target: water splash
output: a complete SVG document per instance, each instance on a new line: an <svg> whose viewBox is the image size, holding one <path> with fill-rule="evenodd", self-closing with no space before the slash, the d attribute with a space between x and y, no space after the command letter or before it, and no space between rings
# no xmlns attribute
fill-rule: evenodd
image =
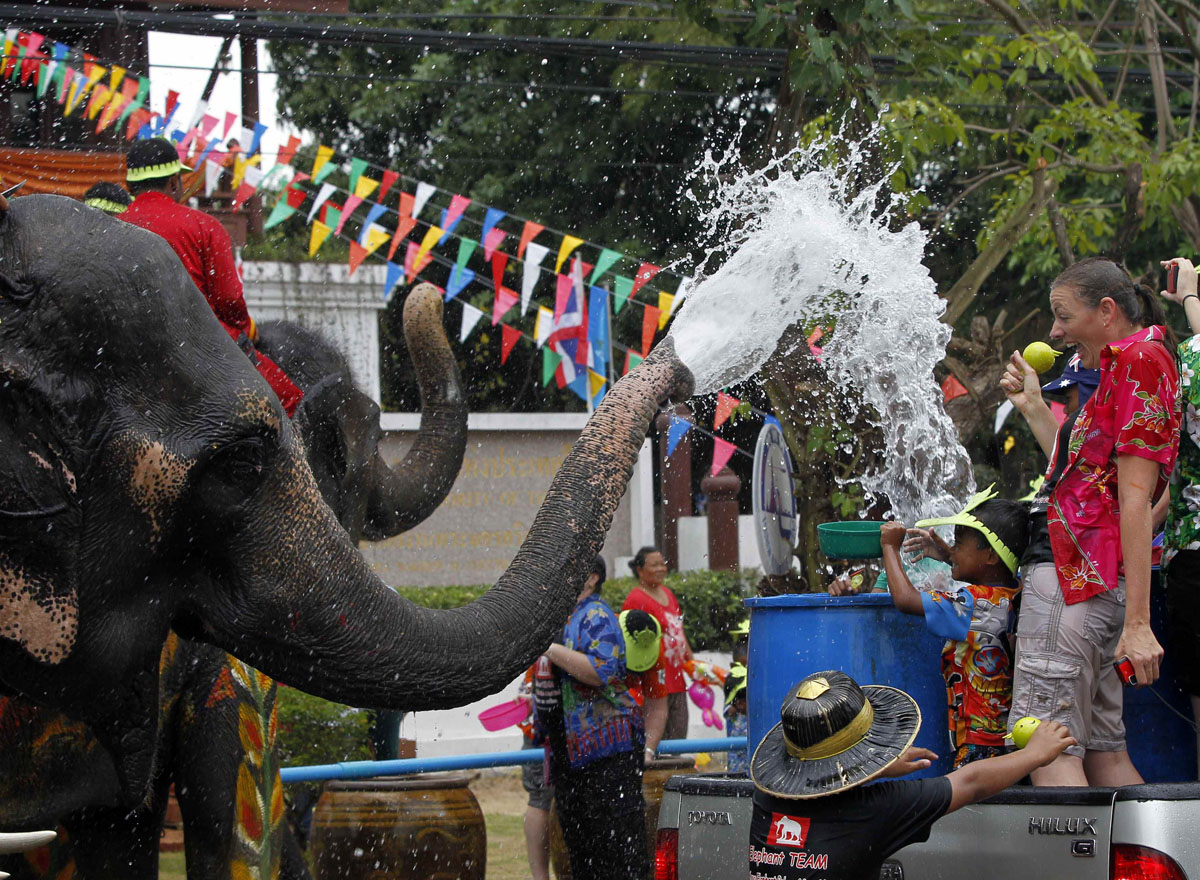
<svg viewBox="0 0 1200 880"><path fill-rule="evenodd" d="M970 461L944 408L942 395L933 378L933 368L943 357L952 330L939 319L945 307L922 261L927 237L916 223L890 228L900 200L884 188L889 171L876 172L872 183L861 185L870 172L868 143L840 143L836 156L827 143L800 148L754 172L740 168L735 147L720 157L707 154L685 195L699 206L706 240L714 247L683 291L684 299L671 331L678 354L695 375L697 393L711 392L753 376L773 353L785 329L798 322L836 321L836 331L824 341L823 365L837 385L855 387L873 409L886 444L883 465L861 481L870 493L886 493L901 521L952 513L973 489Z"/></svg>

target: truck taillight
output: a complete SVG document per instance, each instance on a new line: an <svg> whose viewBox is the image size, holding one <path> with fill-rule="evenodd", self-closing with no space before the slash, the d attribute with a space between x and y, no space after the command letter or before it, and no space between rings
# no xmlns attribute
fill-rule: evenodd
<svg viewBox="0 0 1200 880"><path fill-rule="evenodd" d="M678 880L678 829L661 829L657 832L655 856L655 880Z"/></svg>
<svg viewBox="0 0 1200 880"><path fill-rule="evenodd" d="M1187 875L1175 861L1167 855L1157 850L1143 846L1124 844L1115 844L1112 848L1112 857L1111 880L1187 880Z"/></svg>

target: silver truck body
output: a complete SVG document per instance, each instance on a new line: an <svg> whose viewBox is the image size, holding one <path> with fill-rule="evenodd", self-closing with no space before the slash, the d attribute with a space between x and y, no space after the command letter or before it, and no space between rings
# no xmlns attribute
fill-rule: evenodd
<svg viewBox="0 0 1200 880"><path fill-rule="evenodd" d="M880 875L888 880L1120 880L1139 875L1114 874L1114 847L1146 847L1172 858L1182 873L1159 875L1172 880L1200 879L1200 783L1171 783L1128 787L1079 789L1014 787L988 800L953 813L935 824L929 842L897 851ZM746 876L753 787L745 776L674 776L665 786L659 817L659 831L677 829L677 880L727 880Z"/></svg>

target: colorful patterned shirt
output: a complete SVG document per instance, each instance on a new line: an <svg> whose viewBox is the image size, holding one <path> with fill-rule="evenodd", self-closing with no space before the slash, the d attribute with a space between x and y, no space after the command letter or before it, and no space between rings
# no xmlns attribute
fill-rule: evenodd
<svg viewBox="0 0 1200 880"><path fill-rule="evenodd" d="M947 690L950 746L954 752L966 745L1003 746L1012 699L1012 661L1008 638L1014 615L1014 601L1020 590L1019 585L1003 586L964 584L958 592L929 591L921 593L925 623L933 633L946 639L942 657L942 668Z"/></svg>
<svg viewBox="0 0 1200 880"><path fill-rule="evenodd" d="M1051 545L1065 602L1072 605L1116 587L1122 569L1116 456L1132 455L1156 461L1160 466L1159 480L1151 497L1158 497L1175 463L1180 423L1178 375L1173 355L1158 341L1164 338L1163 327L1155 325L1109 345L1101 351L1101 375L1098 389L1082 408L1069 437L1066 466L1050 497L1047 515ZM1051 454L1047 480L1057 455Z"/></svg>
<svg viewBox="0 0 1200 880"><path fill-rule="evenodd" d="M578 681L561 670L554 670L559 687L557 694L550 688L539 689L535 671L535 704L541 736L535 737L535 743L548 739L552 752L564 749L571 768L578 769L596 760L640 748L644 738L643 717L626 683L625 647L617 616L601 598L593 593L577 605L564 628L562 643L567 648L587 655L604 685L597 688ZM547 706L547 697L560 703L555 706ZM560 717L561 730L552 729Z"/></svg>
<svg viewBox="0 0 1200 880"><path fill-rule="evenodd" d="M730 737L748 736L748 715L736 712L731 707L725 711L727 726L726 735ZM731 773L739 773L746 774L749 770L749 759L747 753L747 748L729 750L727 760L727 771Z"/></svg>
<svg viewBox="0 0 1200 880"><path fill-rule="evenodd" d="M1200 379L1196 378L1200 370L1200 334L1183 341L1178 348L1182 413L1182 423L1177 462L1171 478L1170 497L1165 533L1164 566L1180 550L1200 550Z"/></svg>

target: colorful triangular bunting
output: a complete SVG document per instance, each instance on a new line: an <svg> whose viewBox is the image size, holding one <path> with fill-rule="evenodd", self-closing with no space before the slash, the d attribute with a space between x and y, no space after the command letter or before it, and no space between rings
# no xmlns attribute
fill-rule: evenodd
<svg viewBox="0 0 1200 880"><path fill-rule="evenodd" d="M560 271L563 263L570 254L583 243L583 239L570 235L565 235L562 240L556 261L555 269L556 273Z"/></svg>
<svg viewBox="0 0 1200 880"><path fill-rule="evenodd" d="M332 228L321 221L317 220L312 222L311 226L309 250L309 258L313 257L332 232Z"/></svg>
<svg viewBox="0 0 1200 880"><path fill-rule="evenodd" d="M543 225L535 223L531 221L526 221L523 228L517 254L519 259L523 258L526 248L539 233L545 229Z"/></svg>
<svg viewBox="0 0 1200 880"><path fill-rule="evenodd" d="M517 293L506 287L498 286L495 291L492 319L493 326L499 323L501 318L514 306L518 299Z"/></svg>
<svg viewBox="0 0 1200 880"><path fill-rule="evenodd" d="M555 375L562 360L561 356L548 347L543 347L542 372L542 383L545 387Z"/></svg>
<svg viewBox="0 0 1200 880"><path fill-rule="evenodd" d="M726 465L738 447L733 444L720 438L713 438L714 442L713 458L710 473L715 477Z"/></svg>
<svg viewBox="0 0 1200 880"><path fill-rule="evenodd" d="M643 261L634 279L632 292L635 296L637 291L660 271L660 267L654 265Z"/></svg>
<svg viewBox="0 0 1200 880"><path fill-rule="evenodd" d="M462 320L460 330L460 343L465 341L483 316L483 312L477 308L465 302L461 304L463 309Z"/></svg>
<svg viewBox="0 0 1200 880"><path fill-rule="evenodd" d="M657 332L660 313L659 309L653 306L645 306L644 310L642 326L642 352L643 356L648 355L656 332Z"/></svg>
<svg viewBox="0 0 1200 880"><path fill-rule="evenodd" d="M523 270L521 305L522 316L526 313L533 291L540 275L540 265L549 252L549 248L535 243L528 243L525 252Z"/></svg>
<svg viewBox="0 0 1200 880"><path fill-rule="evenodd" d="M692 422L677 415L672 412L669 419L667 443L667 455L669 458L673 454L681 440L685 437L692 426Z"/></svg>
<svg viewBox="0 0 1200 880"><path fill-rule="evenodd" d="M718 392L716 403L716 410L713 425L714 429L718 428L727 420L734 409L740 405L740 400L722 392Z"/></svg>
<svg viewBox="0 0 1200 880"><path fill-rule="evenodd" d="M521 332L508 324L502 325L501 364L503 365L507 360L515 344L522 336Z"/></svg>

